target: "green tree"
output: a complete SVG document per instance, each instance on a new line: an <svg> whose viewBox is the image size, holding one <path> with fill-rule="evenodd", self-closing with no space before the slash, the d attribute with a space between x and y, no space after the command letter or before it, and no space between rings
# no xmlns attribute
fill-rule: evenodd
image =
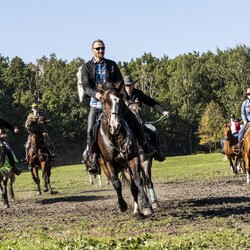
<svg viewBox="0 0 250 250"><path fill-rule="evenodd" d="M223 113L221 108L219 104L213 101L211 101L207 106L203 115L200 122L198 132L200 139L200 145L204 145L208 147L210 154L215 148L216 150L217 146L221 139L223 134L222 127L223 129Z"/></svg>

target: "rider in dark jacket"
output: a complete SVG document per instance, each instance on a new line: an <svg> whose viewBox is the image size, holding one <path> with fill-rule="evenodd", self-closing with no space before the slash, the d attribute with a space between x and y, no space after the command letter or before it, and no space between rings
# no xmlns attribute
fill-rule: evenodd
<svg viewBox="0 0 250 250"><path fill-rule="evenodd" d="M133 81L131 77L132 76L125 76L124 79L125 88L124 95L124 100L126 105L129 106L130 103L135 103L136 101L141 107L143 102L145 104L148 106L153 108L159 113L160 113L165 116L169 116L169 112L164 109L157 101L143 93L141 90L134 88L134 84L138 81ZM157 160L161 162L165 160L165 155L161 152L160 147L160 143L159 136L156 130L156 128L154 132L149 129L148 130L146 126L144 126L145 129L155 137L155 142L156 142L154 146L157 152L153 156L155 160Z"/></svg>
<svg viewBox="0 0 250 250"><path fill-rule="evenodd" d="M0 143L4 153L6 154L9 160L9 162L13 170L16 175L20 175L22 171L22 170L16 167L15 160L14 152L13 151L9 145L10 144L6 141L7 137L5 129L7 129L16 133L20 132L18 128L13 126L3 118L0 118Z"/></svg>
<svg viewBox="0 0 250 250"><path fill-rule="evenodd" d="M88 170L91 173L95 173L99 172L99 168L97 158L97 150L96 145L90 146L95 143L92 130L95 124L96 120L96 116L100 113L102 108L100 100L101 98L101 94L102 93L98 92L97 85L99 83L112 82L114 83L122 81L122 75L117 65L114 61L104 58L105 50L105 45L103 41L99 39L92 43L92 50L94 57L80 68L80 71L78 77L78 83L82 84L85 94L90 97L89 106L90 104L90 109L88 117L87 138L87 147L83 154L83 161L86 162L87 154L93 154L92 163ZM138 138L138 142L145 148L143 148L148 154L151 150L146 142L146 137L140 124L136 125L137 121L129 118L130 115L132 116L133 114L128 114L126 119L126 121L135 123L133 128L138 131L137 135L139 134Z"/></svg>

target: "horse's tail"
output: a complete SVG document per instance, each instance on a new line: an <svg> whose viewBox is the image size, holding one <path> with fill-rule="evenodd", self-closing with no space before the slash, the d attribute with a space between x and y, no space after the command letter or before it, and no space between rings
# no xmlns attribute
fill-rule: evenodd
<svg viewBox="0 0 250 250"><path fill-rule="evenodd" d="M123 186L130 186L131 181L131 177L129 171L131 171L127 168L128 169L123 169L121 172L121 181Z"/></svg>

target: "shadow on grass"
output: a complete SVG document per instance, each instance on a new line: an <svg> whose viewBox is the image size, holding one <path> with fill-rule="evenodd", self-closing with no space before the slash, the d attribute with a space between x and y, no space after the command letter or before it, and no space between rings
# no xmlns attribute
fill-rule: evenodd
<svg viewBox="0 0 250 250"><path fill-rule="evenodd" d="M194 219L200 216L211 218L220 217L224 218L229 217L233 215L237 216L244 215L245 219L249 219L250 203L250 197L217 197L215 198L193 199L178 202L174 203L170 201L166 202L162 202L162 206L163 210L167 213L162 215L164 216L170 215L174 217L178 217L188 219Z"/></svg>
<svg viewBox="0 0 250 250"><path fill-rule="evenodd" d="M58 197L46 199L39 201L35 202L37 203L46 204L51 204L63 202L86 202L100 200L104 200L112 198L109 196L68 196L66 197Z"/></svg>

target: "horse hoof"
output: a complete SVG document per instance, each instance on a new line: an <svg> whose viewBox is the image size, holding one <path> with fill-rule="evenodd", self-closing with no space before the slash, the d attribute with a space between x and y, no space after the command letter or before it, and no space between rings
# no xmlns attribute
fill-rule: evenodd
<svg viewBox="0 0 250 250"><path fill-rule="evenodd" d="M152 204L152 209L154 210L160 207L158 201L154 201Z"/></svg>
<svg viewBox="0 0 250 250"><path fill-rule="evenodd" d="M4 206L4 209L9 208L10 208L9 204L4 204L3 208Z"/></svg>
<svg viewBox="0 0 250 250"><path fill-rule="evenodd" d="M152 209L150 208L143 208L143 215L146 217L148 217L152 215L153 213Z"/></svg>
<svg viewBox="0 0 250 250"><path fill-rule="evenodd" d="M117 206L120 212L124 212L127 211L128 207L126 203L125 202L121 204L118 203Z"/></svg>
<svg viewBox="0 0 250 250"><path fill-rule="evenodd" d="M141 220L145 217L140 213L135 213L134 215L133 213L133 218L137 220Z"/></svg>
<svg viewBox="0 0 250 250"><path fill-rule="evenodd" d="M44 192L48 192L48 188L44 188Z"/></svg>
<svg viewBox="0 0 250 250"><path fill-rule="evenodd" d="M38 191L37 194L37 196L41 195L41 191Z"/></svg>

